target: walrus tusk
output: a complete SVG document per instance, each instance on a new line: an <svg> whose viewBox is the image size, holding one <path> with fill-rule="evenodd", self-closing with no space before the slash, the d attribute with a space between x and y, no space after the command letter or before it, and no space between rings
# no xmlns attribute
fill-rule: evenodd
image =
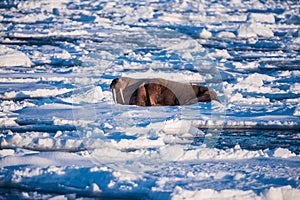
<svg viewBox="0 0 300 200"><path fill-rule="evenodd" d="M125 102L123 94L122 89L120 89L120 93L123 103L124 105L125 103Z"/></svg>
<svg viewBox="0 0 300 200"><path fill-rule="evenodd" d="M112 89L113 95L113 99L116 104L117 102L116 97L116 93L115 89Z"/></svg>

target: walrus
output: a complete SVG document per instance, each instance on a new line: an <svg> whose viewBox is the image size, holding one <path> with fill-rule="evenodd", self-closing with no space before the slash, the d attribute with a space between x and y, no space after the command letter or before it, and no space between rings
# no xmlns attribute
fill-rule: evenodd
<svg viewBox="0 0 300 200"><path fill-rule="evenodd" d="M115 78L110 85L110 89L112 90L113 98L116 103L126 105L149 106L167 106L188 105L193 104L199 102L210 102L213 100L220 102L216 93L216 92L211 89L210 88L198 85L194 85L172 81L160 78L148 79L136 79L127 77Z"/></svg>

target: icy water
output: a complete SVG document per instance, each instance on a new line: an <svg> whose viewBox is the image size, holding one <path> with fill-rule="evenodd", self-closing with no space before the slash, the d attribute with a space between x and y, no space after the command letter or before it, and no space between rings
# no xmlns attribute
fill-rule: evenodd
<svg viewBox="0 0 300 200"><path fill-rule="evenodd" d="M83 199L87 198L148 199L261 199L300 199L300 158L300 50L300 9L298 1L193 1L187 0L161 1L84 1L80 0L46 1L5 1L0 1L0 199ZM160 78L207 86L215 90L222 102L200 103L187 106L161 107L142 107L118 105L114 103L109 86L113 78L125 76L135 78Z"/></svg>

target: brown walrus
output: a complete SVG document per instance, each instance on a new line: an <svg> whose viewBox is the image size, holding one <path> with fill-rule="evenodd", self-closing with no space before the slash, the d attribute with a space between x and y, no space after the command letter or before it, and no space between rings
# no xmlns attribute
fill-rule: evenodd
<svg viewBox="0 0 300 200"><path fill-rule="evenodd" d="M112 90L114 101L117 103L126 105L149 106L165 106L188 105L193 104L199 102L209 102L213 100L220 102L215 91L212 90L207 87L182 83L163 79L159 78L151 79L136 79L125 77L117 78L112 81L110 88Z"/></svg>

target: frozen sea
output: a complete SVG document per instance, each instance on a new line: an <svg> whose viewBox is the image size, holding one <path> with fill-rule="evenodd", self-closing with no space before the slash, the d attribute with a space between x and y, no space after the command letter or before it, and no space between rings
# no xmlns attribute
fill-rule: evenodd
<svg viewBox="0 0 300 200"><path fill-rule="evenodd" d="M280 199L295 200L300 199L300 8L299 1L231 0L214 1L172 0L129 1L119 0L106 1L86 0L5 0L0 2L0 199L211 199ZM124 77L147 78L158 77L185 83L200 84L214 89L222 102L200 103L188 106L152 107L125 106L114 103L109 86L114 78Z"/></svg>

